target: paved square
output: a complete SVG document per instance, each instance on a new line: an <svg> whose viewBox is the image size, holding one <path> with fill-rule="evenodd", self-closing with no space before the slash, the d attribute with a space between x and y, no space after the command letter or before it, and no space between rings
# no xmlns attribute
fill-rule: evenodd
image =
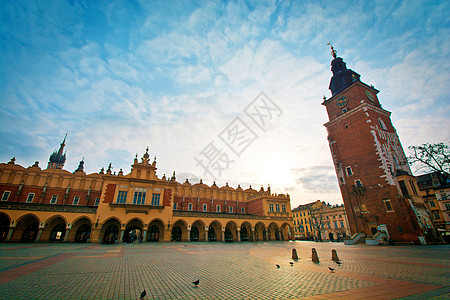
<svg viewBox="0 0 450 300"><path fill-rule="evenodd" d="M450 285L450 249L449 245L429 246L374 246L358 245L348 246L341 243L296 242L218 243L197 242L122 244L111 245L91 244L0 244L0 299L138 299L141 292L146 289L148 299L335 299L395 299L405 297L409 299L449 299ZM311 248L316 248L321 262L316 264L311 261ZM299 258L291 267L289 263L293 247L297 250ZM331 260L331 249L336 249L341 265ZM191 283L200 278L200 283L197 288ZM335 268L334 272L329 271L329 267Z"/></svg>

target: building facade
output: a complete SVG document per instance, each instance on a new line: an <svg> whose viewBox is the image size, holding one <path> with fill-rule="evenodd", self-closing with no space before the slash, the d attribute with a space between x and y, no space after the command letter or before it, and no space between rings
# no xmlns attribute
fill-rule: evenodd
<svg viewBox="0 0 450 300"><path fill-rule="evenodd" d="M169 178L156 176L156 159L151 162L149 157L148 148L139 161L136 154L130 174L124 174L121 169L116 175L110 164L107 170L102 169L99 173L85 174L83 160L72 174L63 168L66 157L64 152L65 138L59 150L54 152L50 157L47 169L41 169L38 162L27 168L17 165L14 157L10 162L0 164L0 240L11 242L37 242L54 241L108 243L139 241L145 242L156 241L219 241L226 242L287 240L291 238L292 217L289 195L271 193L270 188L257 190L251 189L233 188L229 186L218 187L215 183L211 186L202 183L192 184L187 181L182 184L176 181L175 173Z"/></svg>
<svg viewBox="0 0 450 300"><path fill-rule="evenodd" d="M331 63L332 76L329 87L333 96L327 100L324 96L323 104L327 110L329 121L324 124L328 133L328 140L339 185L343 199L351 233L361 233L368 237L375 235L380 227L386 225L389 237L395 241L402 242L418 242L434 241L435 237L430 229L433 225L428 216L423 199L414 193L407 195L402 194L401 179L408 189L415 189L415 181L413 177L405 154L395 129L390 118L391 113L382 107L377 95L379 91L372 86L364 83L360 80L360 75L348 68L342 58L336 56L336 51L332 48L333 59Z"/></svg>
<svg viewBox="0 0 450 300"><path fill-rule="evenodd" d="M416 177L419 190L421 195L424 199L428 210L437 229L440 234L447 243L450 243L450 178L436 172L422 175Z"/></svg>
<svg viewBox="0 0 450 300"><path fill-rule="evenodd" d="M345 237L349 235L348 222L346 218L345 210L343 205L330 205L322 201L318 200L314 202L300 205L292 210L294 229L294 235L296 239L305 240L309 240L342 241Z"/></svg>

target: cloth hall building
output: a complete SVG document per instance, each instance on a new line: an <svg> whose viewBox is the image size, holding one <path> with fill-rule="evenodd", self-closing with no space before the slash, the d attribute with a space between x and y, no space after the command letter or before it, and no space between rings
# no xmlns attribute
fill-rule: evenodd
<svg viewBox="0 0 450 300"><path fill-rule="evenodd" d="M239 185L236 189L229 186L218 187L215 183L211 186L202 183L192 184L187 181L182 184L176 181L175 173L169 178L156 176L156 159L151 162L148 149L139 160L136 154L130 174L124 174L121 169L117 174L111 172L111 163L107 170L102 169L99 173L85 174L83 160L73 173L63 169L66 158L64 151L65 138L59 149L51 155L46 169L41 169L38 162L27 168L16 164L13 157L10 162L0 164L0 241L15 242L40 242L53 241L107 243L138 241L218 241L227 242L285 240L291 239L292 217L289 195L271 193L270 188L257 190L250 188L244 190Z"/></svg>

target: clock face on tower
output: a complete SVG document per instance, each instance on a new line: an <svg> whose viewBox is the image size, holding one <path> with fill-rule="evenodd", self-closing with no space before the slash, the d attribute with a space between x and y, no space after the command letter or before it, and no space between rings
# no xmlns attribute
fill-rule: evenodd
<svg viewBox="0 0 450 300"><path fill-rule="evenodd" d="M348 98L346 96L342 96L338 98L336 102L336 106L339 108L342 108L346 106L348 102Z"/></svg>
<svg viewBox="0 0 450 300"><path fill-rule="evenodd" d="M374 100L374 96L369 90L365 90L365 93L368 99L373 102Z"/></svg>

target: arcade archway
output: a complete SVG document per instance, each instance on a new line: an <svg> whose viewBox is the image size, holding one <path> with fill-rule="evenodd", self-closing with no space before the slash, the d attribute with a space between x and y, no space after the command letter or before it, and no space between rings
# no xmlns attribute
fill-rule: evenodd
<svg viewBox="0 0 450 300"><path fill-rule="evenodd" d="M104 223L102 227L101 234L102 239L101 242L107 244L116 243L116 242L119 238L119 229L121 225L117 219L109 219L108 221Z"/></svg>
<svg viewBox="0 0 450 300"><path fill-rule="evenodd" d="M147 241L150 242L157 242L163 239L164 230L164 226L162 222L159 220L155 220L151 222L148 227L147 237Z"/></svg>
<svg viewBox="0 0 450 300"><path fill-rule="evenodd" d="M208 241L212 242L213 241L222 241L222 233L221 224L216 221L213 221L208 227Z"/></svg>
<svg viewBox="0 0 450 300"><path fill-rule="evenodd" d="M0 213L0 242L5 241L9 232L10 219L9 218L6 214Z"/></svg>
<svg viewBox="0 0 450 300"><path fill-rule="evenodd" d="M187 241L187 226L185 222L181 220L175 222L172 228L172 235L171 240L174 241Z"/></svg>
<svg viewBox="0 0 450 300"><path fill-rule="evenodd" d="M123 238L123 242L131 243L135 242L142 241L143 235L143 224L140 220L136 219L134 219L129 222L128 223L125 230Z"/></svg>

